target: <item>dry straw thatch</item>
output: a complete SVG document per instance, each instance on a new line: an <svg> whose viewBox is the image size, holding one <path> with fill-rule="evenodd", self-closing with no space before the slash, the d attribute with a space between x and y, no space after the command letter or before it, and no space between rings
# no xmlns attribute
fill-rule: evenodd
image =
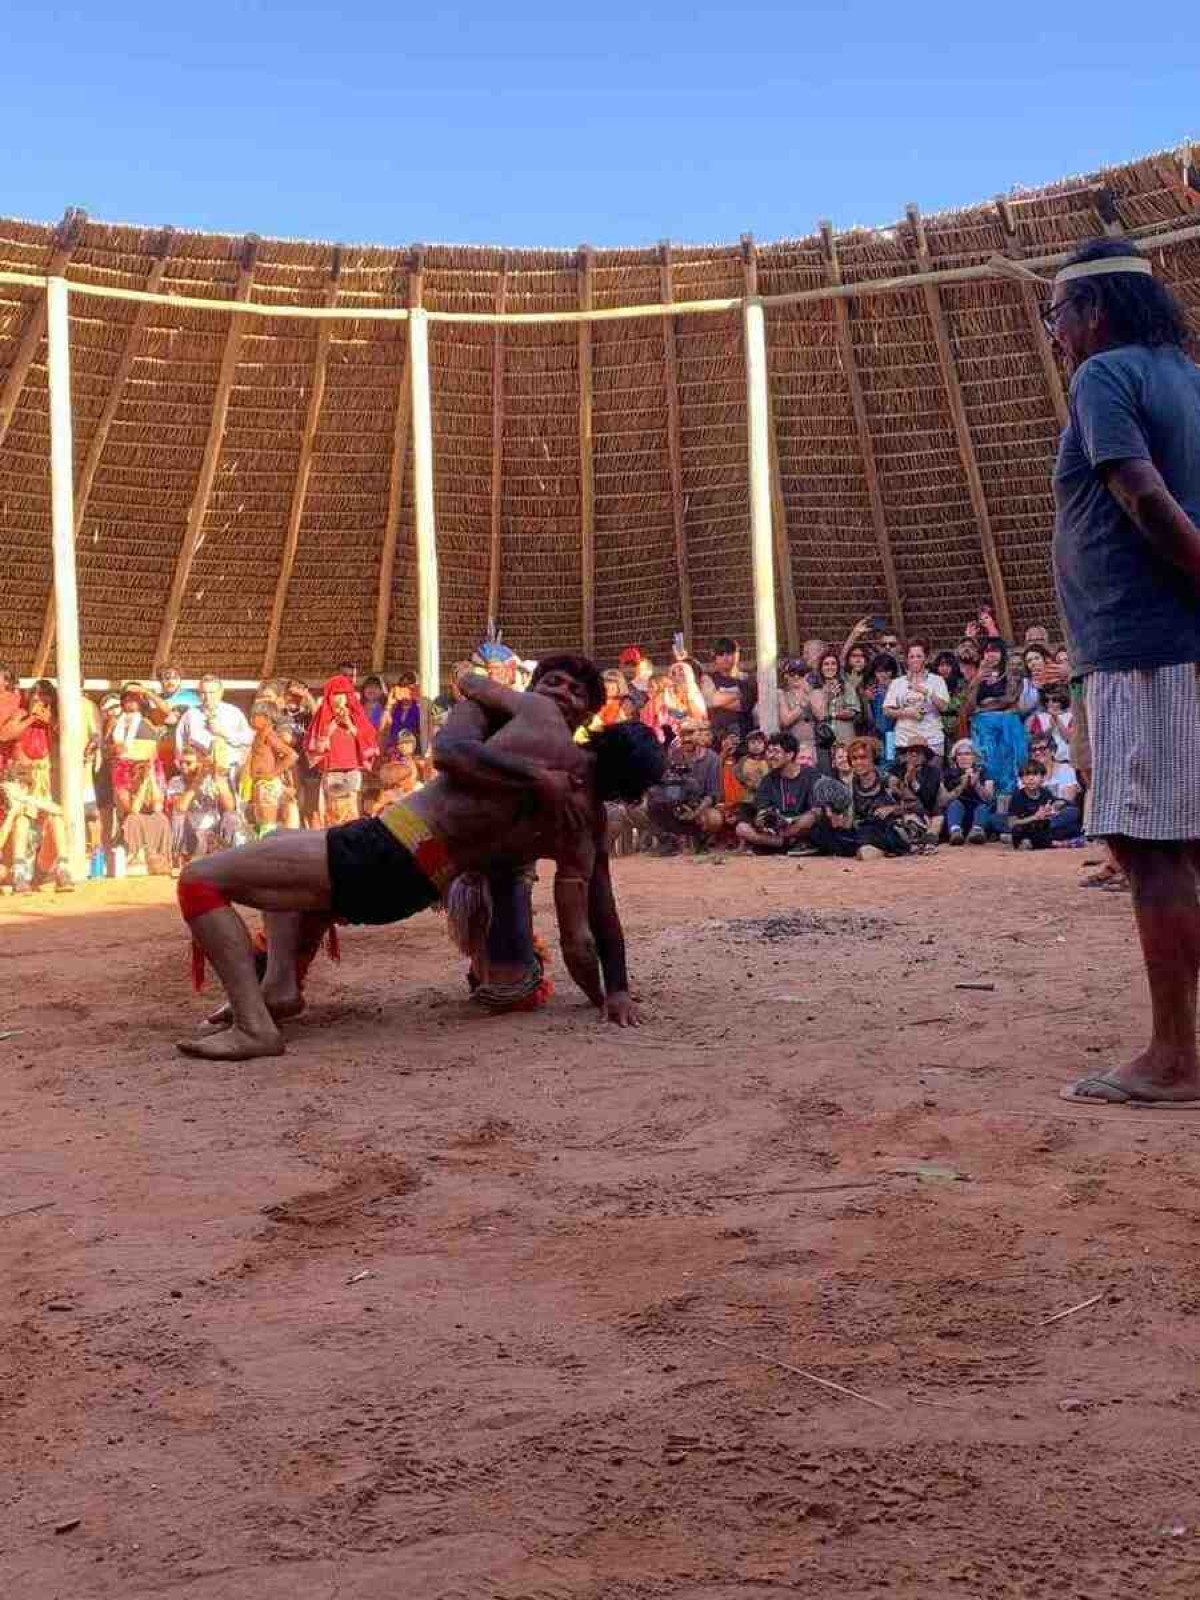
<svg viewBox="0 0 1200 1600"><path fill-rule="evenodd" d="M276 610L275 666L315 675L345 657L415 665L417 617L405 323L356 320L354 309L412 305L452 312L543 311L783 294L986 262L992 255L1045 256L1102 231L1164 232L1200 219L1200 179L1190 153L1173 152L968 209L878 229L752 245L568 252L443 247L396 249L245 239L100 224L71 213L59 227L0 220L0 271L63 272L74 282L276 305L334 305L346 315L332 322L286 321L73 295L71 320L83 667L89 675L117 677L149 670L182 550L192 545L172 649L186 670L257 676ZM602 658L636 639L658 654L689 613L697 647L730 630L754 647L742 320L736 312L581 324L432 324L430 342L443 661L458 658L481 636L493 587L506 635L525 652L582 642L587 609ZM996 278L768 307L768 339L780 577L790 576L795 606L780 604L781 635L837 637L863 611L901 609L904 626L940 638L999 585L1017 628L1051 618L1049 477L1063 397L1036 321L1033 290ZM36 286L0 284L0 654L27 671L39 652L51 583L44 300ZM1200 305L1200 242L1155 251L1156 268L1194 312Z"/></svg>

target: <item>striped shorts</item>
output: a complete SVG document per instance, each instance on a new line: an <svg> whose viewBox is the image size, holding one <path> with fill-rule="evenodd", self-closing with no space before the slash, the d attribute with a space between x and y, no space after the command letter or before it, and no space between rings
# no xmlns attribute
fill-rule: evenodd
<svg viewBox="0 0 1200 1600"><path fill-rule="evenodd" d="M1092 673L1085 681L1085 704L1092 751L1093 780L1085 812L1085 829L1091 837L1124 836L1140 840L1200 841L1200 665L1191 663L1150 669Z"/></svg>

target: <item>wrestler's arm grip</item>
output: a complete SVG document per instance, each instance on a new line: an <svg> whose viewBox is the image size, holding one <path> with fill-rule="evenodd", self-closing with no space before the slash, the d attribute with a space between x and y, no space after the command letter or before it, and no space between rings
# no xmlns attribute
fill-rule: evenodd
<svg viewBox="0 0 1200 1600"><path fill-rule="evenodd" d="M604 1008L605 996L597 948L588 919L589 889L590 874L572 854L571 859L560 859L554 882L554 901L559 930L561 951L568 973L594 1006Z"/></svg>

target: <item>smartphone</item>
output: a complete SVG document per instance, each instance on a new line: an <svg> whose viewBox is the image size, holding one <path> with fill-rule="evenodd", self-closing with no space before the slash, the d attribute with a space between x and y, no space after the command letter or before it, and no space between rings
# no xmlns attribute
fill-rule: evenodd
<svg viewBox="0 0 1200 1600"><path fill-rule="evenodd" d="M885 632L888 626L887 619L879 615L869 618L869 628L875 633L879 634Z"/></svg>

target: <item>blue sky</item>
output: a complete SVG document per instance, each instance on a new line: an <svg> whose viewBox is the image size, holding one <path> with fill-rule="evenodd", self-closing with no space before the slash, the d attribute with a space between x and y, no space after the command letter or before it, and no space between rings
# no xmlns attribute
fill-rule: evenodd
<svg viewBox="0 0 1200 1600"><path fill-rule="evenodd" d="M901 7L863 0L837 5L612 0L586 9L516 0L506 5L284 4L277 0L177 8L131 0L68 5L8 0L3 15L5 138L0 155L0 214L54 219L71 203L109 220L384 243L438 241L570 246L730 239L747 230L764 239L807 231L827 214L838 226L893 221L911 198L930 211L1096 167L1200 134L1200 27L1187 27L1188 8L1152 3L983 7L975 0Z"/></svg>

